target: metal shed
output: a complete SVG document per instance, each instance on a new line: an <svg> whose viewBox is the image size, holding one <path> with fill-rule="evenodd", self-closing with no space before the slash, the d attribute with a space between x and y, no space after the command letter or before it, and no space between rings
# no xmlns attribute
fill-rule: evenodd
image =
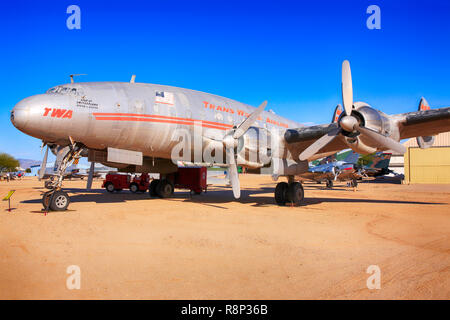
<svg viewBox="0 0 450 320"><path fill-rule="evenodd" d="M410 139L403 144L408 148L404 158L404 167L405 183L409 183L450 184L450 132L445 132L436 136L433 146L427 149L420 149L415 139Z"/></svg>

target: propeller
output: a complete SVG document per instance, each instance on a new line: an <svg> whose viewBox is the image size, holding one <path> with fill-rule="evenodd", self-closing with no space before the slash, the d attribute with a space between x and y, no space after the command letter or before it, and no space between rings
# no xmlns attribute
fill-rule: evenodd
<svg viewBox="0 0 450 320"><path fill-rule="evenodd" d="M47 161L48 153L48 149L49 149L48 145L46 145L46 149L41 165L39 172L39 179L40 181L43 177L45 173ZM42 146L42 148L44 147L45 143L45 141Z"/></svg>
<svg viewBox="0 0 450 320"><path fill-rule="evenodd" d="M233 194L236 199L240 198L240 183L239 179L237 166L235 153L235 149L238 144L238 139L243 136L246 132L254 123L267 105L267 101L265 101L253 112L236 128L231 132L226 135L223 140L224 145L226 150L226 160L228 167L229 176L233 191Z"/></svg>
<svg viewBox="0 0 450 320"><path fill-rule="evenodd" d="M344 114L338 122L338 127L332 129L325 135L320 138L303 151L299 156L299 160L303 161L307 160L319 152L324 147L332 141L344 131L351 133L358 133L363 137L367 138L375 144L402 154L406 152L406 148L398 142L377 132L360 125L359 119L352 115L353 105L353 94L351 73L349 61L345 60L342 65L342 85L341 83L343 105L344 107Z"/></svg>
<svg viewBox="0 0 450 320"><path fill-rule="evenodd" d="M86 189L89 191L91 190L93 177L95 166L95 162L91 162L88 177Z"/></svg>

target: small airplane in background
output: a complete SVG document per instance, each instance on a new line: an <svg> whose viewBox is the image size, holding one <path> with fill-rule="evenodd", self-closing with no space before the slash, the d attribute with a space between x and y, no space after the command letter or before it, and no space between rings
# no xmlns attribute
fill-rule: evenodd
<svg viewBox="0 0 450 320"><path fill-rule="evenodd" d="M392 172L388 168L390 163L391 153L377 152L369 155L361 156L353 151L350 150L327 157L318 161L313 161L317 164L310 167L308 171L299 175L300 180L311 180L319 183L326 182L327 188L332 188L335 181L349 181L351 187L357 187L358 181L365 177L375 177L384 175ZM338 157L344 160L337 160Z"/></svg>
<svg viewBox="0 0 450 320"><path fill-rule="evenodd" d="M361 155L357 161L356 166L363 169L364 176L371 177L377 177L395 173L389 169L390 160L391 160L392 153L377 152L377 153L366 155Z"/></svg>
<svg viewBox="0 0 450 320"><path fill-rule="evenodd" d="M69 83L49 89L46 93L29 97L17 103L10 115L13 125L22 132L42 140L47 147L42 165L44 169L49 147L60 160L57 170L57 179L50 192L45 193L42 199L43 207L55 210L65 210L70 202L69 195L62 190L62 180L67 167L78 157L87 157L91 164L91 173L95 162L127 172L159 173L161 177L151 184L150 196L157 195L162 198L171 197L174 191L174 183L171 179L172 173L178 172L177 160L190 161L198 165L227 167L234 197L240 199L240 187L238 165L250 169L270 167L273 178L286 177L288 182L282 181L276 185L274 197L277 204L285 206L286 202L301 204L304 199L304 189L295 177L309 170L309 162L349 148L360 154L369 154L379 151L392 150L399 153L405 153L406 149L399 140L418 136L419 147L425 148L433 145L433 135L450 130L450 108L430 109L424 98L420 102L418 111L400 114L388 115L364 102L354 102L350 64L346 59L342 65L342 92L343 112L330 124L307 126L265 111L266 101L257 108L226 98L198 91L169 86L141 83L135 83L135 76L128 82L105 82ZM179 148L181 142L192 141L183 148ZM91 174L88 179L88 187L92 180Z"/></svg>

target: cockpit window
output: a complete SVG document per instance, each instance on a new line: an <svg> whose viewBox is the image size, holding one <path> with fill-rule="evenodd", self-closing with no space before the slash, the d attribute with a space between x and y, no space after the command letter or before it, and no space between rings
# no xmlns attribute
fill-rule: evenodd
<svg viewBox="0 0 450 320"><path fill-rule="evenodd" d="M82 91L80 88L68 87L62 86L58 86L50 89L45 93L50 94L60 94L76 96L83 96Z"/></svg>

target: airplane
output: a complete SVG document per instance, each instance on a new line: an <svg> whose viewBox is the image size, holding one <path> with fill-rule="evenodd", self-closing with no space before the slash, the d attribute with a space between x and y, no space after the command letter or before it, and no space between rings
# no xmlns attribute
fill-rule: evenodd
<svg viewBox="0 0 450 320"><path fill-rule="evenodd" d="M320 125L306 126L264 110L267 100L257 108L217 95L176 87L135 82L135 75L127 82L74 82L54 87L44 93L25 98L16 104L10 115L13 125L22 132L39 139L47 146L43 162L44 169L49 146L62 160L58 168L58 178L52 190L43 195L42 202L45 208L52 210L65 210L70 202L69 196L62 188L62 173L75 158L88 157L92 167L95 162L129 172L159 173L161 177L152 183L150 194L156 194L162 198L170 197L175 190L169 174L178 171L177 161L182 160L207 166L216 165L225 167L229 175L234 197L240 199L240 186L237 165L249 168L269 167L275 182L280 177L286 177L287 181L278 182L273 195L278 206L288 203L301 204L304 199L303 187L294 177L308 170L308 162L330 155L347 148L361 154L390 150L405 154L406 149L399 141L406 138L419 137L421 148L429 147L433 142L433 135L450 130L450 108L431 109L423 97L420 102L419 111L390 115L375 109L365 102L354 102L350 64L346 59L342 64L342 76L341 83L343 111L336 122Z"/></svg>
<svg viewBox="0 0 450 320"><path fill-rule="evenodd" d="M389 169L390 160L392 155L392 153L377 152L377 153L366 155L361 156L358 160L357 164L357 168L362 168L363 170L364 176L373 177L377 177L393 173L393 171Z"/></svg>
<svg viewBox="0 0 450 320"><path fill-rule="evenodd" d="M365 177L376 177L388 174L391 172L388 168L392 154L390 153L377 152L372 154L361 156L351 150L340 154L341 159L345 155L344 160L337 160L335 155L325 158L316 165L310 167L308 171L299 175L300 180L311 180L320 183L325 181L327 188L332 188L335 181L350 181L350 185L353 187L357 187L358 183L357 181Z"/></svg>
<svg viewBox="0 0 450 320"><path fill-rule="evenodd" d="M358 169L357 170L355 165L360 155L352 151L349 152L346 152L346 157L342 160L336 160L336 154L325 158L316 165L310 166L307 172L299 174L298 176L300 180L311 180L320 183L325 181L327 188L333 188L333 181L346 181L351 180L355 187L354 179L355 180L363 176Z"/></svg>

